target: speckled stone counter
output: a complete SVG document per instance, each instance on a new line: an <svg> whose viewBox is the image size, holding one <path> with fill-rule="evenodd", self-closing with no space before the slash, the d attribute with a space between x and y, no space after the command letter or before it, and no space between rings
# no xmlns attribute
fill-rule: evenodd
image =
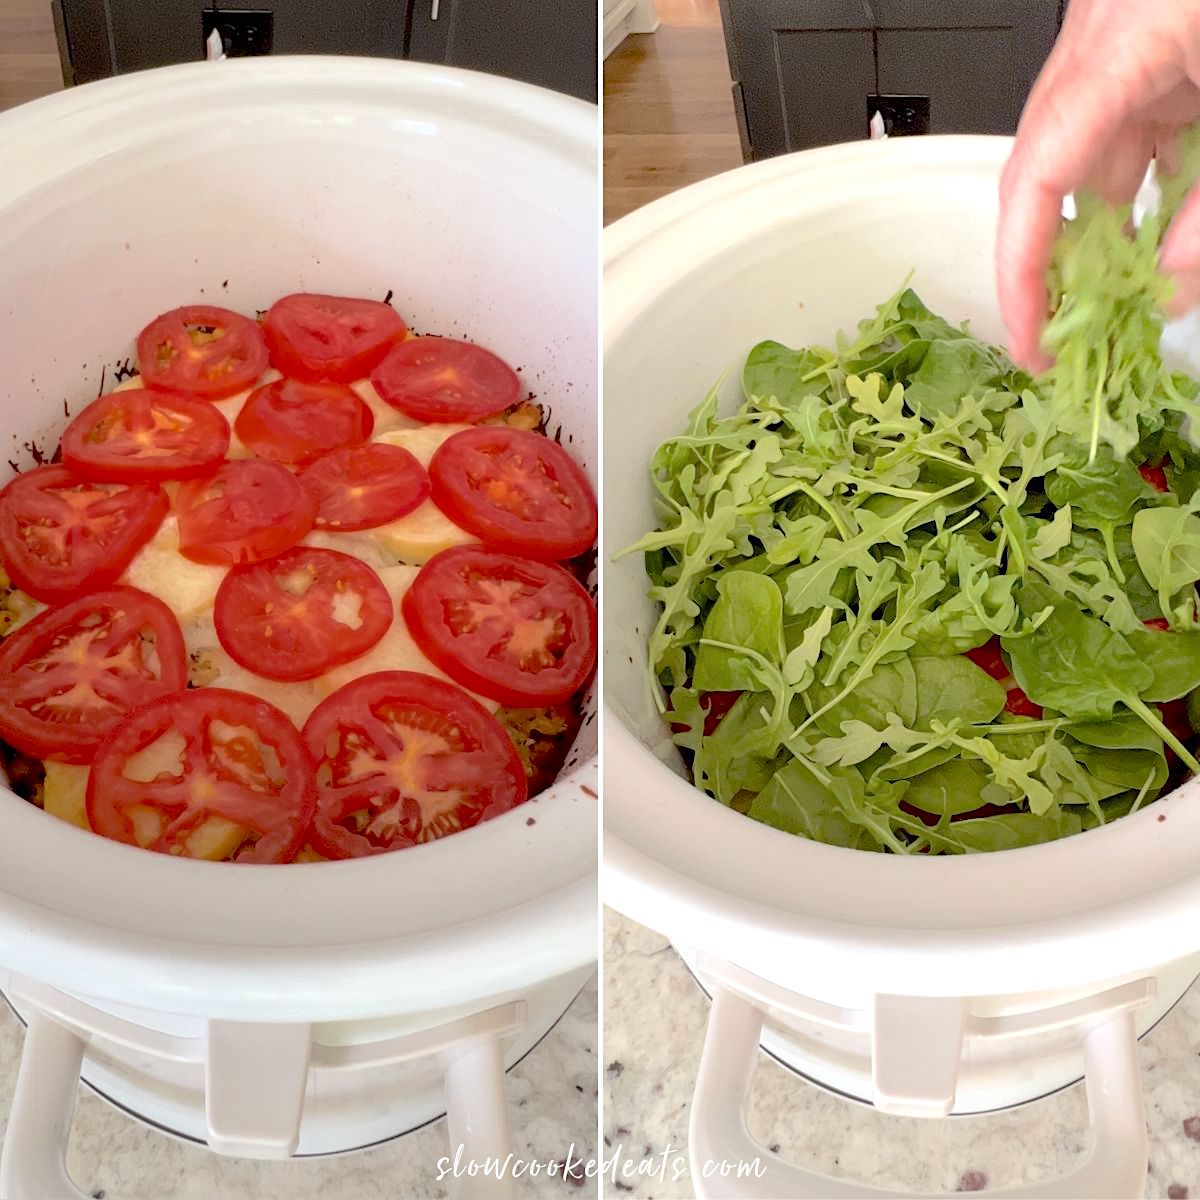
<svg viewBox="0 0 1200 1200"><path fill-rule="evenodd" d="M943 1121L923 1121L890 1117L824 1093L761 1054L751 1102L750 1126L760 1141L800 1164L886 1189L971 1192L1044 1180L1064 1172L1086 1147L1087 1106L1081 1085L999 1115ZM619 1147L626 1161L667 1166L653 1175L605 1176L605 1195L610 1200L664 1200L695 1195L686 1168L689 1112L708 1010L708 1001L666 939L614 913L606 912L604 958L604 1136L609 1156ZM1195 986L1141 1042L1140 1053L1150 1141L1150 1165L1146 1194L1152 1200L1200 1200L1200 986Z"/></svg>
<svg viewBox="0 0 1200 1200"><path fill-rule="evenodd" d="M436 1161L448 1152L444 1119L372 1150L339 1157L281 1163L227 1159L153 1131L109 1106L86 1087L81 1088L67 1164L79 1188L100 1200L328 1200L431 1200L447 1195L447 1182L436 1182ZM509 1098L515 1154L524 1158L562 1161L573 1142L576 1154L586 1158L595 1154L597 1061L596 986L592 980L551 1032L509 1073ZM24 1031L7 1006L0 1004L0 1113L7 1122ZM523 1182L517 1191L522 1200L563 1195L562 1181L542 1179L535 1187ZM55 1197L4 1197L8 1200L61 1200Z"/></svg>

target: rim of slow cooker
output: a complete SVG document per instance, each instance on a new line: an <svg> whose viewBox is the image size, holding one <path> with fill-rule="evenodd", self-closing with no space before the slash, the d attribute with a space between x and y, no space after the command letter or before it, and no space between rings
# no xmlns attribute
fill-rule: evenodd
<svg viewBox="0 0 1200 1200"><path fill-rule="evenodd" d="M0 786L0 962L82 996L119 1000L137 993L150 1008L194 1012L198 1002L212 1016L244 1016L246 991L277 1020L312 1020L334 1003L347 1018L393 1012L401 995L406 1006L436 1008L463 1000L464 981L476 995L500 994L520 978L553 976L595 960L597 759L594 755L576 763L531 802L464 833L407 850L399 881L395 856L283 867L201 863L144 853L54 820ZM301 110L401 105L406 121L426 117L523 138L590 183L597 158L595 107L572 97L482 73L409 62L347 57L285 56L178 65L114 78L35 101L0 116L0 210L133 141L161 138L173 112L192 122L226 116L247 125L285 110L293 120ZM587 745L594 736L585 727L575 745Z"/></svg>
<svg viewBox="0 0 1200 1200"><path fill-rule="evenodd" d="M961 994L964 982L955 962L970 963L971 991L1004 993L1055 986L1164 962L1196 950L1200 934L1188 932L1187 913L1200 911L1200 780L1191 781L1136 814L1057 842L969 856L908 857L859 851L813 842L747 819L699 791L649 749L623 711L613 680L645 669L606 646L605 769L605 900L637 920L738 963L767 962L769 977L800 992L816 972L835 971L847 988L912 990L919 979L918 994ZM980 183L998 178L1011 138L950 135L823 147L741 167L668 195L608 227L605 233L605 361L629 327L665 293L683 285L705 256L724 257L773 227L861 199L863 171L869 168L872 193L886 196L890 184L918 170ZM641 571L637 557L606 565L605 588L616 571ZM926 973L914 972L916 950Z"/></svg>

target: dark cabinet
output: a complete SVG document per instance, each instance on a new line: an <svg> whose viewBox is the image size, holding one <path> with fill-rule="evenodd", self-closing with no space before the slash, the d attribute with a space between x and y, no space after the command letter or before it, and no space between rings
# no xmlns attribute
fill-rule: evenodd
<svg viewBox="0 0 1200 1200"><path fill-rule="evenodd" d="M879 108L897 133L1014 133L1024 100L1055 39L1061 18L1059 0L720 0L746 158L759 159L792 150L866 137L871 112Z"/></svg>
<svg viewBox="0 0 1200 1200"><path fill-rule="evenodd" d="M597 95L597 0L414 0L409 53L414 59L497 73L558 90L595 102Z"/></svg>
<svg viewBox="0 0 1200 1200"><path fill-rule="evenodd" d="M65 78L78 84L120 73L202 58L206 22L245 22L259 22L258 35L267 30L270 52L369 55L441 62L507 76L596 100L598 34L595 0L223 0L215 5L211 0L56 0Z"/></svg>
<svg viewBox="0 0 1200 1200"><path fill-rule="evenodd" d="M215 6L202 0L59 0L69 69L68 78L77 83L126 72L203 58L203 11ZM259 10L270 14L272 53L315 53L351 54L400 57L404 54L407 26L405 0L383 3L378 0L340 0L332 7L327 0L245 0L221 6L230 10Z"/></svg>

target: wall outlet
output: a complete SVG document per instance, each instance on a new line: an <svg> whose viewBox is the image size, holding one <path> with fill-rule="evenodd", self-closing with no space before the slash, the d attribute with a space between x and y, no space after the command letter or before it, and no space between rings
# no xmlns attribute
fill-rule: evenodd
<svg viewBox="0 0 1200 1200"><path fill-rule="evenodd" d="M273 42L273 11L258 9L223 9L205 8L202 13L202 52L212 31L216 29L220 35L226 57L258 56L271 53Z"/></svg>
<svg viewBox="0 0 1200 1200"><path fill-rule="evenodd" d="M930 97L910 95L872 95L867 97L867 125L878 111L883 119L885 133L889 136L904 136L928 134L930 130Z"/></svg>

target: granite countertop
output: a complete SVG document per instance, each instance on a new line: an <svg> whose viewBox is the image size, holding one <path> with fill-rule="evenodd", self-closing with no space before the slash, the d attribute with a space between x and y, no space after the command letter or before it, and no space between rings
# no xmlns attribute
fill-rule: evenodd
<svg viewBox="0 0 1200 1200"><path fill-rule="evenodd" d="M1063 1173L1086 1147L1087 1111L1080 1084L1043 1100L988 1117L927 1121L890 1117L826 1094L761 1054L752 1094L749 1123L758 1138L794 1161L831 1175L842 1174L877 1187L969 1192L1033 1182ZM667 1151L667 1172L652 1176L605 1177L605 1200L663 1200L694 1195L686 1169L689 1114L709 1002L665 938L609 910L605 917L604 976L604 1137L608 1156L619 1146L624 1159L658 1165ZM1139 1044L1150 1144L1150 1164L1146 1194L1152 1200L1200 1200L1200 985L1195 985Z"/></svg>
<svg viewBox="0 0 1200 1200"><path fill-rule="evenodd" d="M444 1119L376 1148L345 1156L281 1163L228 1159L154 1131L114 1109L82 1086L68 1154L68 1168L78 1187L98 1200L339 1200L432 1200L446 1195L446 1183L435 1182L435 1163L448 1152ZM527 1159L562 1160L573 1141L576 1155L594 1156L596 1135L596 983L593 977L555 1027L508 1075L508 1089L515 1154ZM23 1040L23 1029L6 1005L0 1004L0 1116L6 1124ZM537 1200L562 1195L562 1181L542 1179L537 1187L523 1180L517 1191L522 1200ZM23 1197L4 1200L58 1200L50 1197Z"/></svg>

